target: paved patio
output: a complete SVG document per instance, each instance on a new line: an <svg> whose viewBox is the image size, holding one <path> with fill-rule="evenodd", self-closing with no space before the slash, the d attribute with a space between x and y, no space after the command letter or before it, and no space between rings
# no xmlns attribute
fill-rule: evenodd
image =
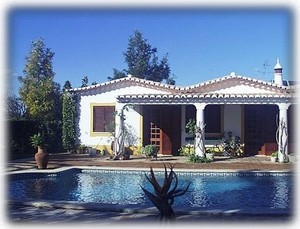
<svg viewBox="0 0 300 229"><path fill-rule="evenodd" d="M269 157L258 157L260 156L238 158L216 157L214 162L206 164L196 164L188 162L186 157L165 156L161 156L156 160L147 159L141 156L132 156L130 160L122 161L118 161L108 160L107 156L92 156L85 154L56 154L50 156L49 169L59 168L69 166L90 166L144 168L149 168L150 165L155 168L162 168L164 164L172 163L177 169L218 170L261 171L293 171L295 168L295 164L285 163L287 164L272 163ZM29 224L67 225L90 224L101 224L119 226L132 223L136 224L143 223L159 223L155 211L149 212L115 211L97 211L89 209L63 208L52 206L40 206L38 207L33 204L27 203L10 202L7 207L6 214L7 223L13 226L18 226ZM283 224L281 226L294 225L295 221L294 217L284 214L280 215L252 214L233 214L229 212L216 212L208 214L201 214L194 212L177 212L176 213L178 224L197 224L201 223L202 226L240 224L249 225L256 223L264 225L277 224ZM5 171L18 171L37 168L33 158L6 162Z"/></svg>
<svg viewBox="0 0 300 229"><path fill-rule="evenodd" d="M165 164L172 163L176 168L185 169L208 169L213 170L217 169L244 170L291 170L294 168L294 164L288 163L273 163L270 161L270 157L258 156L236 158L232 158L221 156L216 156L214 161L211 163L190 163L186 157L176 156L159 156L157 160L153 159L149 159L142 156L131 156L130 160L108 160L108 156L91 156L87 154L64 154L56 154L50 155L50 160L47 168L56 168L68 166L94 166L117 167L146 168L151 166L155 168L162 168L164 162ZM12 171L37 168L33 157L27 159L17 160L6 163L6 171Z"/></svg>

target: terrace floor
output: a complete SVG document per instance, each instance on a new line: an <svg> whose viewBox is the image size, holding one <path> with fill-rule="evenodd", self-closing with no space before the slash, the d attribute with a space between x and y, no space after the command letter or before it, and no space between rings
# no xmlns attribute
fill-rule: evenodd
<svg viewBox="0 0 300 229"><path fill-rule="evenodd" d="M291 170L294 168L294 164L288 163L273 163L270 161L270 157L260 156L256 156L236 158L232 158L221 156L215 156L215 160L211 163L189 163L187 157L177 156L158 156L157 160L146 158L142 156L133 156L128 160L108 160L108 156L93 156L86 154L71 154L65 153L63 154L54 154L50 155L50 160L48 165L48 169L69 166L94 166L117 167L144 168L148 168L151 166L155 168L162 168L164 164L173 164L175 168L186 169L203 169L216 170L214 169L231 170ZM37 168L34 158L29 158L7 162L5 168L6 171L12 171Z"/></svg>

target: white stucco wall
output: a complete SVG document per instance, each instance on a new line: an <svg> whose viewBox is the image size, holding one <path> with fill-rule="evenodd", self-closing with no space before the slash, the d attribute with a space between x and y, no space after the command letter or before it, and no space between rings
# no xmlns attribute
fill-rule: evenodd
<svg viewBox="0 0 300 229"><path fill-rule="evenodd" d="M125 94L152 94L161 93L161 91L150 88L138 86L129 86L113 90L103 90L97 89L86 91L82 93L78 104L80 108L80 114L76 120L79 128L78 139L79 140L78 144L83 144L89 146L100 148L101 145L109 146L113 140L113 136L107 136L107 134L101 135L93 135L91 130L92 126L92 116L91 105L116 105L117 101L116 99L118 95ZM142 137L141 129L140 122L141 124L140 106L135 106L134 108L130 108L127 113L125 110L126 119L125 123L129 128L132 135L136 137L134 142L136 146L140 146ZM129 143L133 143L133 138L131 138Z"/></svg>
<svg viewBox="0 0 300 229"><path fill-rule="evenodd" d="M233 135L241 137L242 129L242 106L240 105L224 105L224 131L232 131Z"/></svg>

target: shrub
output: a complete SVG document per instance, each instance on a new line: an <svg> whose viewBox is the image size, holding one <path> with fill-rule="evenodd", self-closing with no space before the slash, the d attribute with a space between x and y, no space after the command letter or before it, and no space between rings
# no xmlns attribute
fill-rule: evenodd
<svg viewBox="0 0 300 229"><path fill-rule="evenodd" d="M190 156L190 155L195 153L195 150L193 145L188 144L185 146L181 146L178 150L180 156Z"/></svg>
<svg viewBox="0 0 300 229"><path fill-rule="evenodd" d="M87 150L87 146L83 144L79 144L76 146L76 150L78 154L84 154L88 153Z"/></svg>
<svg viewBox="0 0 300 229"><path fill-rule="evenodd" d="M146 145L142 150L143 154L144 154L148 157L156 158L157 156L158 151L158 147L156 145L150 144L151 145Z"/></svg>
<svg viewBox="0 0 300 229"><path fill-rule="evenodd" d="M31 157L36 153L36 149L34 149L30 143L30 138L33 134L38 132L38 126L41 124L37 121L19 120L13 120L15 121L10 120L9 122L8 120L8 137L7 142L8 142L7 146L8 160L20 159L22 158Z"/></svg>
<svg viewBox="0 0 300 229"><path fill-rule="evenodd" d="M75 96L67 92L64 92L62 96L62 144L64 149L68 151L74 151L75 147L75 140L76 136L75 129L75 117L76 113L75 102Z"/></svg>
<svg viewBox="0 0 300 229"><path fill-rule="evenodd" d="M206 151L206 153L215 154L215 150L211 148L207 148Z"/></svg>
<svg viewBox="0 0 300 229"><path fill-rule="evenodd" d="M189 157L189 161L195 163L211 163L212 161L204 156L202 157L198 155L194 154L191 154Z"/></svg>
<svg viewBox="0 0 300 229"><path fill-rule="evenodd" d="M244 144L241 143L241 140L239 136L233 136L231 131L229 131L224 133L224 138L220 144L219 147L221 147L225 155L233 157L240 157L244 155L244 151L243 150Z"/></svg>

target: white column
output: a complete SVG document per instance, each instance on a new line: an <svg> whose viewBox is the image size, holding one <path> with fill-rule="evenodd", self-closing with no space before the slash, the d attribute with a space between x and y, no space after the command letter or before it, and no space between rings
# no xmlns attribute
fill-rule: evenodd
<svg viewBox="0 0 300 229"><path fill-rule="evenodd" d="M204 112L205 106L208 104L202 103L197 103L193 105L196 107L196 121L197 129L195 139L195 154L202 157L205 156L205 141L204 143L205 137L205 128Z"/></svg>
<svg viewBox="0 0 300 229"><path fill-rule="evenodd" d="M117 103L115 109L116 109L115 122L115 128L114 147L114 151L115 155L121 152L123 152L124 144L123 137L124 139L124 134L122 130L122 127L124 123L123 117L124 119L123 111L124 113L124 106L127 104Z"/></svg>
<svg viewBox="0 0 300 229"><path fill-rule="evenodd" d="M181 105L181 145L185 145L186 143L185 139L186 137L186 126L185 128L186 124L185 122L186 116L185 118L186 112L186 105Z"/></svg>
<svg viewBox="0 0 300 229"><path fill-rule="evenodd" d="M279 110L279 120L278 127L276 135L277 135L276 138L278 145L278 158L279 162L283 163L285 160L287 156L288 152L288 125L287 112L290 105L291 104L282 103L284 104L278 104Z"/></svg>

